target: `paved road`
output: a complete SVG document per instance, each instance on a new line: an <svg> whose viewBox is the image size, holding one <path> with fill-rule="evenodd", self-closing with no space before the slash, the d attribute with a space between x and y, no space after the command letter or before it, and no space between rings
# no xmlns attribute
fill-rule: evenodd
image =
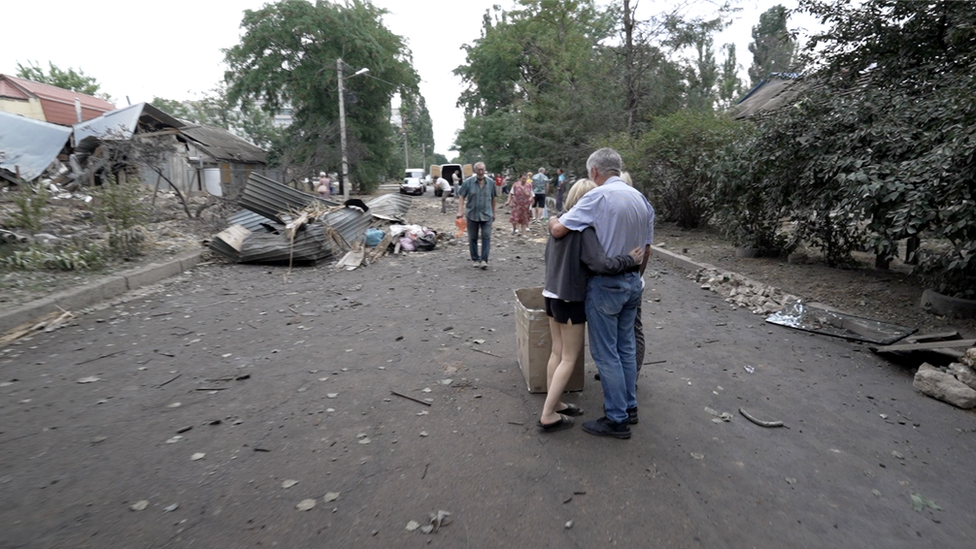
<svg viewBox="0 0 976 549"><path fill-rule="evenodd" d="M126 296L60 330L21 341L0 353L0 547L566 547L773 548L796 547L971 547L976 534L972 456L976 417L915 393L909 370L880 360L856 344L774 327L702 290L681 272L655 258L650 262L644 309L649 361L639 382L641 421L628 441L598 439L574 429L544 436L534 427L544 397L527 393L516 361L512 289L541 284L543 241L509 241L497 234L490 271L472 270L463 246L445 246L431 253L389 257L365 269L345 273L327 269L205 264L156 288ZM596 418L603 402L587 358L587 387L571 399ZM452 513L450 524L430 536L405 527L439 509ZM763 429L737 415L740 407L762 418L783 420L789 428ZM913 492L943 508L912 510ZM705 407L732 415L731 421L716 423ZM315 508L299 512L297 503L315 498ZM427 406L391 394L391 389L431 404ZM149 503L142 512L129 509L143 499Z"/></svg>

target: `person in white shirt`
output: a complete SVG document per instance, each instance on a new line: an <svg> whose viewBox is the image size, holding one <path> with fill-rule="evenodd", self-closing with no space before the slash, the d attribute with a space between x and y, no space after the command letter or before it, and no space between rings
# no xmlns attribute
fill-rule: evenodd
<svg viewBox="0 0 976 549"><path fill-rule="evenodd" d="M439 190L441 193L441 213L446 213L446 199L453 194L452 188L448 181L442 177L438 177L435 183L435 191Z"/></svg>

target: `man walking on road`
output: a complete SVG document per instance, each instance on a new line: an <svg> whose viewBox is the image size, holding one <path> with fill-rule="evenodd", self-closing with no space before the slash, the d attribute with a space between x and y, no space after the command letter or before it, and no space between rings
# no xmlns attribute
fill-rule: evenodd
<svg viewBox="0 0 976 549"><path fill-rule="evenodd" d="M588 177L600 186L589 192L568 212L559 218L550 218L549 225L550 233L558 239L570 231L593 227L607 256L621 255L638 246L645 246L645 253L642 265L622 274L611 276L593 276L588 280L585 305L591 354L598 369L604 394L604 417L583 423L583 430L591 434L625 439L631 436L630 425L638 422L636 391L636 351L634 324L642 290L639 272L646 262L653 236L654 210L644 195L621 180L622 162L620 155L611 148L602 148L593 153L587 161Z"/></svg>
<svg viewBox="0 0 976 549"><path fill-rule="evenodd" d="M489 180L485 175L486 168L484 162L479 162L474 165L475 175L466 179L455 193L458 199L458 218L465 217L468 231L470 256L474 267L484 270L488 268L492 222L495 217L495 209L496 187L493 181ZM478 250L479 232L482 244L480 254Z"/></svg>
<svg viewBox="0 0 976 549"><path fill-rule="evenodd" d="M556 186L556 210L553 214L561 214L563 207L563 199L566 189L565 187L566 177L562 168L557 169Z"/></svg>
<svg viewBox="0 0 976 549"><path fill-rule="evenodd" d="M549 180L545 175L547 169L540 167L537 174L532 177L532 186L534 195L533 212L533 220L541 220L545 204L547 193L548 195Z"/></svg>

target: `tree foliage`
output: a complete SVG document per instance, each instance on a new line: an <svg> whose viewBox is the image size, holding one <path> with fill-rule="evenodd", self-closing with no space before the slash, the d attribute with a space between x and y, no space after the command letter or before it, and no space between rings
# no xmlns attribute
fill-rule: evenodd
<svg viewBox="0 0 976 549"><path fill-rule="evenodd" d="M760 15L759 23L752 27L752 41L749 45L749 50L753 56L753 61L748 72L753 87L772 73L784 73L792 71L794 62L798 49L797 43L788 30L787 25L789 13L783 5L777 5L770 8Z"/></svg>
<svg viewBox="0 0 976 549"><path fill-rule="evenodd" d="M925 258L920 269L940 291L962 297L976 296L976 190L971 182L976 178L976 98L972 91L972 76L976 70L976 4L938 0L922 3L906 0L866 0L855 5L814 0L802 0L800 7L824 21L826 30L810 39L810 85L793 105L758 119L753 137L739 141L717 166L723 192L752 197L750 211L789 216L796 222L796 236L821 247L830 263L843 263L851 250L865 247L879 256L880 265L897 253L898 240L920 235L947 245Z"/></svg>
<svg viewBox="0 0 976 549"><path fill-rule="evenodd" d="M600 43L613 32L614 22L611 13L598 8L592 0L519 0L514 10L506 12L496 8L485 13L481 37L466 47L467 63L454 70L466 84L458 103L466 112L466 122L456 141L456 146L464 158L476 157L487 161L490 170L509 168L522 171L544 165L560 165L588 154L591 137L620 122L622 99L606 82L616 80L612 72L613 60Z"/></svg>
<svg viewBox="0 0 976 549"><path fill-rule="evenodd" d="M674 222L682 228L695 228L707 225L713 214L712 184L709 169L714 153L740 137L745 127L723 114L708 110L685 108L668 116L655 119L649 129L635 140L623 134L606 143L620 151L637 188L645 192L655 206L662 220Z"/></svg>
<svg viewBox="0 0 976 549"><path fill-rule="evenodd" d="M424 157L432 159L434 147L433 126L424 96L417 94L409 93L402 96L400 109L401 123L397 133L399 156L394 162L388 173L391 176L399 177L404 168L424 167ZM409 156L409 166L404 166L407 156ZM404 155L404 142L409 148Z"/></svg>
<svg viewBox="0 0 976 549"><path fill-rule="evenodd" d="M410 53L403 40L384 26L380 18L387 13L367 0L348 0L341 2L282 0L257 10L246 10L241 24L243 35L240 44L225 50L225 60L229 68L225 73L229 103L258 105L270 114L287 107L292 109L294 122L284 133L277 156L285 167L316 168L340 172L338 86L337 58L344 61L345 104L350 172L362 185L378 182L386 171L395 152L395 130L390 123L390 101L395 93L418 94L418 77L411 65ZM359 68L369 68L368 75L352 76Z"/></svg>
<svg viewBox="0 0 976 549"><path fill-rule="evenodd" d="M81 69L76 70L70 67L65 70L58 67L53 62L49 62L49 67L46 73L39 63L28 61L27 67L17 62L17 76L32 81L51 85L61 88L97 97L112 102L111 96L101 91L101 86L94 77L86 75Z"/></svg>

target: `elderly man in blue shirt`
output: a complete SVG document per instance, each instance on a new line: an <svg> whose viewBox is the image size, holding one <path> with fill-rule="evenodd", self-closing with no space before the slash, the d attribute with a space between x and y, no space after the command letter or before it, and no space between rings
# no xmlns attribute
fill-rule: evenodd
<svg viewBox="0 0 976 549"><path fill-rule="evenodd" d="M645 252L642 265L624 273L611 276L597 275L588 279L585 303L591 354L598 369L604 394L604 417L583 423L583 430L594 435L626 439L631 437L630 424L637 423L636 379L637 375L634 324L642 290L640 275L646 263L653 237L654 210L644 195L628 185L619 177L622 171L622 159L614 149L603 148L594 152L587 160L588 177L599 186L584 195L572 209L560 217L549 219L549 230L557 239L572 231L593 227L600 243L608 256L623 255L635 247L644 246Z"/></svg>
<svg viewBox="0 0 976 549"><path fill-rule="evenodd" d="M487 270L490 247L490 240L493 221L495 217L495 205L497 192L495 183L485 176L486 168L484 162L477 162L474 166L475 175L465 179L455 194L458 198L458 218L465 216L469 240L469 249L473 267ZM480 254L478 248L479 232L482 245Z"/></svg>

